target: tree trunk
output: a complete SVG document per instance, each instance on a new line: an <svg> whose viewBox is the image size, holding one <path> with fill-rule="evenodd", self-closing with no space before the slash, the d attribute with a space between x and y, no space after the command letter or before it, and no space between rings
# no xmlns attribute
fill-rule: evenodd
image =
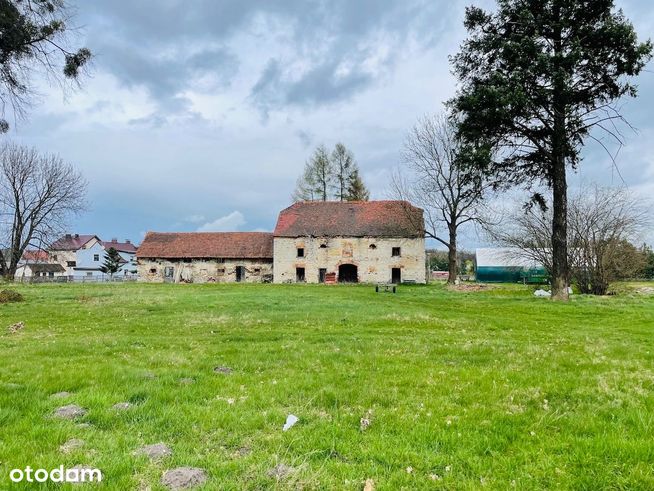
<svg viewBox="0 0 654 491"><path fill-rule="evenodd" d="M456 280L458 276L457 253L457 237L456 228L450 227L449 237L448 258L448 284L455 284Z"/></svg>
<svg viewBox="0 0 654 491"><path fill-rule="evenodd" d="M566 164L567 146L565 83L566 75L565 68L560 64L555 67L553 99L553 125L551 182L553 194L552 252L552 300L568 301L569 272L567 242L567 187ZM555 53L559 56L562 52L562 30L560 21L560 5L555 2L555 16L557 20L555 24L554 37Z"/></svg>
<svg viewBox="0 0 654 491"><path fill-rule="evenodd" d="M565 120L557 114L555 124L554 153L553 158L552 179L553 201L552 244L552 300L566 301L569 299L568 289L569 283L569 273L567 243L567 185L565 151Z"/></svg>

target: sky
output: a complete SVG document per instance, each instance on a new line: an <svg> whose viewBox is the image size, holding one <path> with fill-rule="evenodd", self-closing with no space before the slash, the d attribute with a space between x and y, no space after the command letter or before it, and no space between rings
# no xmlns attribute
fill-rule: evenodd
<svg viewBox="0 0 654 491"><path fill-rule="evenodd" d="M43 79L36 82L39 96L25 120L14 122L8 137L44 152L56 153L82 171L88 182L89 211L71 220L70 231L139 242L147 231L272 231L279 211L291 204L291 193L308 157L317 145L341 142L353 151L373 200L390 198L389 176L398 165L405 136L420 117L442 111L444 102L455 94L456 86L447 57L455 53L465 33L462 23L466 4L492 8L492 0L332 0L328 1L210 0L101 0L78 2L74 5L75 45L90 47L95 57L80 89L65 91ZM654 66L651 62L639 79L640 98L624 101L623 113L637 131L625 130L626 145L619 153L615 164L597 144L586 147L580 171L571 178L572 185L597 182L602 185L628 186L643 197L654 195ZM616 0L643 39L654 36L654 13L649 0ZM470 229L461 242L471 248L480 241ZM644 239L654 242L651 230Z"/></svg>

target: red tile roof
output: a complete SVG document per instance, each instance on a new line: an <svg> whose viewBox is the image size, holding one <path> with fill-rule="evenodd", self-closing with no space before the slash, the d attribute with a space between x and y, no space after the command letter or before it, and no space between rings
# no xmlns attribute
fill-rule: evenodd
<svg viewBox="0 0 654 491"><path fill-rule="evenodd" d="M39 250L25 250L22 257L23 260L31 263L38 262L48 262L48 255L47 251Z"/></svg>
<svg viewBox="0 0 654 491"><path fill-rule="evenodd" d="M120 252L134 253L137 251L137 247L132 243L128 241L124 242L120 242L114 240L110 241L103 241L102 244L106 250L113 247L115 249Z"/></svg>
<svg viewBox="0 0 654 491"><path fill-rule="evenodd" d="M50 246L50 250L77 250L81 249L84 245L94 238L99 239L96 235L81 235L77 234L73 235L68 234L56 241Z"/></svg>
<svg viewBox="0 0 654 491"><path fill-rule="evenodd" d="M183 233L168 233L148 232L145 237L137 252L137 258L167 258L172 259L191 258L266 259L273 259L273 237L271 233L253 232L205 232Z"/></svg>
<svg viewBox="0 0 654 491"><path fill-rule="evenodd" d="M312 202L298 202L280 212L276 227L273 233L275 237L300 237L305 236L328 237L395 237L412 238L424 236L423 210L405 201L381 201L355 202L316 201Z"/></svg>

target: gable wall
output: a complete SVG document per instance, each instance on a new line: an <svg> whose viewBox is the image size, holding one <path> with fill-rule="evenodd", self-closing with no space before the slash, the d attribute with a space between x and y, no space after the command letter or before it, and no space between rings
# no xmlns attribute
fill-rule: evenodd
<svg viewBox="0 0 654 491"><path fill-rule="evenodd" d="M308 237L292 238L274 237L274 283L296 283L296 268L301 267L305 268L305 279L307 283L319 283L319 268L325 268L328 273L338 273L339 264L355 264L358 269L358 281L364 283L387 283L391 281L391 268L400 268L402 272L402 281L426 282L426 266L425 239L367 237L363 238L344 237L330 238L316 238ZM401 247L401 257L392 257L392 247ZM304 248L304 257L297 257L297 250L300 247ZM326 248L320 248L324 244Z"/></svg>

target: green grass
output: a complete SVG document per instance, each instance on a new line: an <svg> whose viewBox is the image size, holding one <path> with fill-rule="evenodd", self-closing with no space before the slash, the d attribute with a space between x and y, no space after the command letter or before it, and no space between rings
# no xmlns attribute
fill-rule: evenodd
<svg viewBox="0 0 654 491"><path fill-rule="evenodd" d="M448 291L443 286L401 287L397 295L375 293L373 287L245 285L51 285L15 287L25 296L25 302L0 305L0 489L8 488L11 468L91 465L104 471L103 489L159 489L162 472L179 465L205 468L210 478L204 489L362 489L365 479L374 478L376 489L654 489L654 298L628 293L606 298L576 297L567 305L532 297L530 288L508 286L468 293ZM156 464L132 454L137 447L162 441L172 447L174 455ZM54 420L52 410L71 402L89 409L79 422ZM281 462L297 470L281 482L268 477L268 470ZM70 455L61 454L59 446L71 438L82 438L87 445ZM301 421L288 432L280 431L288 413L298 415ZM360 430L360 419L371 409L373 422L365 432ZM110 406L121 401L133 402L134 408L119 413ZM74 394L67 400L54 400L50 395L63 390ZM212 372L219 364L235 369L229 376ZM7 326L24 321L24 330L9 335ZM194 384L184 385L179 379L193 377ZM62 489L50 483L38 489Z"/></svg>

